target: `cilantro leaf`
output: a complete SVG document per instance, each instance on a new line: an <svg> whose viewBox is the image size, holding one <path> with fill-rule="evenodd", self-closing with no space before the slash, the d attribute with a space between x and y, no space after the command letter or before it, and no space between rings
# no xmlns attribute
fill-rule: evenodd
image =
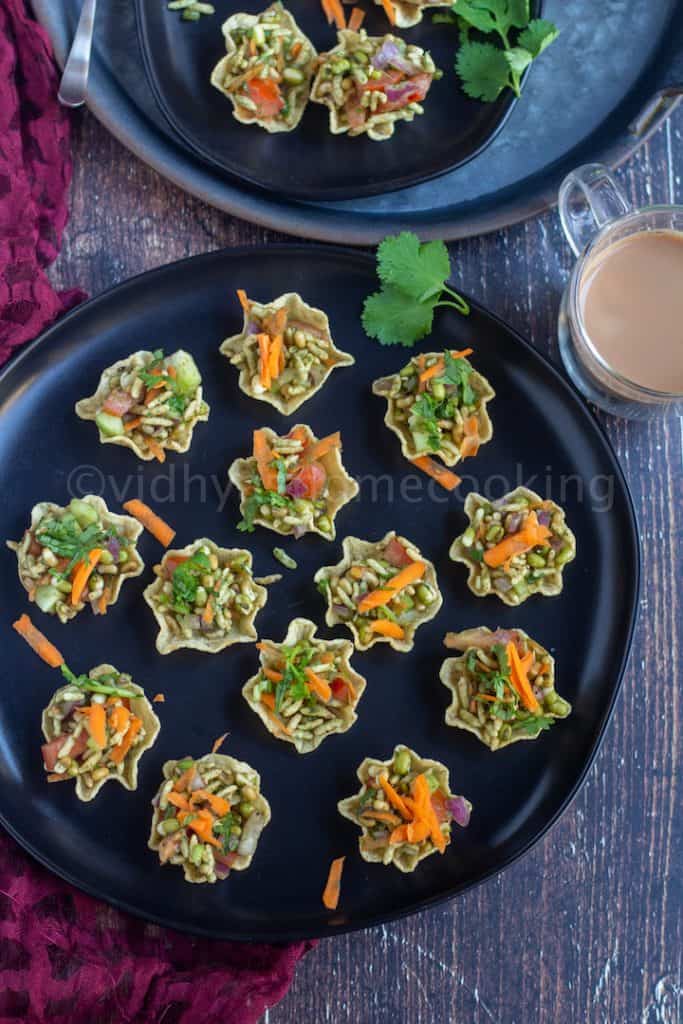
<svg viewBox="0 0 683 1024"><path fill-rule="evenodd" d="M198 550L190 558L176 566L172 576L173 603L175 610L182 614L189 614L192 610L196 598L201 576L210 570L211 566L208 557Z"/></svg>
<svg viewBox="0 0 683 1024"><path fill-rule="evenodd" d="M530 53L533 58L537 57L553 42L559 37L559 31L553 23L544 19L535 19L530 21L524 31L520 33L517 42L518 46L522 47Z"/></svg>
<svg viewBox="0 0 683 1024"><path fill-rule="evenodd" d="M503 51L493 44L468 41L461 46L456 59L456 71L462 82L463 89L469 97L487 102L493 102L506 86L510 85L510 69Z"/></svg>
<svg viewBox="0 0 683 1024"><path fill-rule="evenodd" d="M469 25L478 30L487 33L496 31L496 19L494 11L502 5L495 0L459 0L454 8L454 12Z"/></svg>
<svg viewBox="0 0 683 1024"><path fill-rule="evenodd" d="M238 531L250 533L254 531L254 523L261 506L265 504L273 507L292 508L295 503L288 496L264 489L260 484L254 482L254 490L245 501L243 511L243 517L237 526Z"/></svg>
<svg viewBox="0 0 683 1024"><path fill-rule="evenodd" d="M454 359L447 350L444 354L445 369L443 379L454 385L458 388L461 404L466 406L476 404L476 395L469 382L469 378L473 368L464 358ZM444 418L450 418L444 411Z"/></svg>
<svg viewBox="0 0 683 1024"><path fill-rule="evenodd" d="M364 304L362 319L364 329L369 336L378 339L382 345L402 344L408 348L431 332L436 301L416 302L407 294L393 286L385 286L382 290L367 297Z"/></svg>
<svg viewBox="0 0 683 1024"><path fill-rule="evenodd" d="M530 17L530 7L529 0L502 0L506 7L506 13L503 18L499 16L499 20L506 22L508 26L519 28L523 28L529 23ZM497 1L496 6L500 6L500 0Z"/></svg>
<svg viewBox="0 0 683 1024"><path fill-rule="evenodd" d="M403 232L398 235L386 237L377 249L377 273L384 285L394 286L413 299L422 302L440 294L450 273L450 260L446 245L441 241L433 241L421 244L417 236L411 232Z"/></svg>
<svg viewBox="0 0 683 1024"><path fill-rule="evenodd" d="M504 51L504 55L510 69L515 74L521 76L533 59L532 54L527 50L519 46L516 46Z"/></svg>
<svg viewBox="0 0 683 1024"><path fill-rule="evenodd" d="M530 735L534 734L537 730L541 731L545 731L551 728L554 723L553 718L549 717L533 715L521 720L516 723L518 729Z"/></svg>

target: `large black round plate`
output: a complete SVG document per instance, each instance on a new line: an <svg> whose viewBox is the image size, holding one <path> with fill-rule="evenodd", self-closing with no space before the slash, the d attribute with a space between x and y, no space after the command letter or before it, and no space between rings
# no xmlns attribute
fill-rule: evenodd
<svg viewBox="0 0 683 1024"><path fill-rule="evenodd" d="M232 117L232 104L209 83L211 70L226 51L220 23L231 14L242 9L254 14L267 5L261 0L234 3L216 15L188 25L162 3L137 0L138 25L147 74L159 107L181 139L192 147L202 158L248 184L263 188L274 194L319 201L375 195L417 184L452 170L474 157L493 140L515 103L509 89L493 104L470 100L461 89L453 68L458 35L454 27L432 24L432 12L427 13L418 27L400 33L410 42L428 49L445 77L433 84L424 105L425 113L409 124L398 124L393 138L378 144L365 136L331 135L328 126L328 109L310 102L298 129L272 136L260 128L241 124ZM318 0L290 0L285 4L320 53L336 45L336 30L327 26ZM390 29L382 9L369 3L365 25L370 35L383 35Z"/></svg>
<svg viewBox="0 0 683 1024"><path fill-rule="evenodd" d="M338 515L338 534L377 538L391 527L410 538L435 562L445 604L437 618L419 629L415 650L404 656L382 646L353 660L369 681L354 728L303 757L269 735L241 697L241 686L258 664L253 645L238 646L215 656L182 651L163 658L155 652L156 623L140 596L162 551L150 535L141 539L147 572L124 586L121 598L105 618L84 614L64 627L32 606L32 615L77 671L109 660L153 692L165 692L160 739L143 757L137 793L109 785L91 805L78 802L70 785L46 786L40 755L40 713L60 680L11 632L10 622L27 607L11 551L5 551L0 576L0 621L4 653L0 673L0 818L12 835L49 868L90 893L162 924L214 936L267 941L328 934L379 923L450 898L509 864L543 835L575 794L593 758L615 701L628 652L637 602L639 559L635 521L626 485L607 441L589 411L555 370L513 331L478 307L467 320L445 312L423 349L473 344L476 364L495 386L494 439L466 467L468 475L455 496L433 488L402 459L396 439L383 426L384 403L370 393L371 380L401 366L408 353L367 341L358 323L362 299L375 285L372 260L348 251L289 246L214 253L147 273L82 306L22 353L0 380L0 537L19 538L34 503L45 498L64 504L72 494L100 492L113 509L134 494L149 502L177 528L179 546L205 534L223 545L242 545L235 495L224 496L228 464L248 449L253 427L285 423L276 411L239 393L234 370L218 352L219 342L242 324L234 289L241 287L262 300L292 289L328 311L336 341L358 359L355 367L339 370L297 416L321 435L341 428L346 465L361 481L361 497ZM250 869L214 886L188 886L179 870L161 867L146 846L153 797L165 759L206 753L217 734L230 731L225 750L257 767L274 814ZM442 721L449 694L438 680L444 631L480 624L522 627L557 654L559 691L575 705L573 715L536 740L492 754L468 734L450 729ZM463 526L462 493L475 486L496 495L522 481L563 502L578 542L578 559L566 569L564 593L555 599L533 598L517 610L469 594L463 567L448 561L449 542ZM470 828L458 832L444 857L431 856L410 876L360 860L356 829L336 813L336 801L356 790L355 768L365 755L386 757L398 741L448 765L455 791L465 793L475 805ZM75 418L74 402L92 391L102 368L135 349L188 347L203 372L211 419L196 429L192 450L161 465L138 462L127 449L99 445L94 427ZM323 602L311 581L316 567L337 561L341 546L308 537L286 545L300 565L273 588L257 623L260 636L280 639L294 615L323 622ZM347 853L340 910L331 916L322 906L321 895L330 859ZM246 539L259 574L274 572L276 535L262 529Z"/></svg>

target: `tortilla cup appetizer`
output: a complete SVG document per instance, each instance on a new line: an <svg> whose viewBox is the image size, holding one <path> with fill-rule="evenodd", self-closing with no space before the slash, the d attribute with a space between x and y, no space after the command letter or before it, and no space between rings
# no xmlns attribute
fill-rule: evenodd
<svg viewBox="0 0 683 1024"><path fill-rule="evenodd" d="M464 797L453 795L450 790L448 769L439 762L422 758L408 747L399 744L388 762L366 757L356 772L362 787L357 794L338 803L339 814L359 825L362 831L359 841L360 856L366 861L394 865L403 872L412 872L420 861L437 851L443 854L451 839L452 822L464 827L468 826L472 805Z"/></svg>
<svg viewBox="0 0 683 1024"><path fill-rule="evenodd" d="M201 376L192 356L181 349L166 358L161 348L153 352L139 351L104 370L95 394L76 403L75 410L79 418L96 422L101 443L130 447L140 459L164 462L166 451L187 452L190 446L195 425L208 419L209 407L203 400Z"/></svg>
<svg viewBox="0 0 683 1024"><path fill-rule="evenodd" d="M167 761L163 767L164 780L152 803L154 810L148 847L158 853L161 864L182 865L186 882L195 883L214 883L227 877L231 870L246 870L252 861L261 833L271 818L270 806L260 791L260 775L247 764L232 757L211 752L196 760L189 758Z"/></svg>
<svg viewBox="0 0 683 1024"><path fill-rule="evenodd" d="M572 706L557 694L554 685L555 663L550 653L520 629L498 629L493 632L484 626L447 635L444 642L447 647L463 652L461 656L448 658L443 663L440 673L441 682L452 692L452 702L445 712L445 720L448 725L471 732L493 751L521 740L533 740L543 731L551 727L555 719L568 717Z"/></svg>
<svg viewBox="0 0 683 1024"><path fill-rule="evenodd" d="M293 414L304 402L321 389L330 374L336 367L355 364L353 356L336 349L331 335L328 318L324 312L306 304L297 293L286 293L266 304L249 300L243 292L238 292L244 313L242 332L225 340L220 347L220 352L239 368L239 387L247 396L269 403L286 416Z"/></svg>
<svg viewBox="0 0 683 1024"><path fill-rule="evenodd" d="M229 479L240 491L240 511L243 517L238 529L251 533L257 523L279 534L299 538L308 533L315 533L327 539L335 539L335 518L340 508L357 495L359 486L345 471L341 458L341 438L338 432L319 440L308 425L297 424L286 435L279 435L267 427L254 431L252 457L237 460L230 466Z"/></svg>
<svg viewBox="0 0 683 1024"><path fill-rule="evenodd" d="M400 438L402 454L411 461L422 456L437 456L448 466L454 466L462 459L476 454L480 445L490 441L494 431L485 405L496 395L486 379L474 370L466 356L472 351L467 349L462 352L429 353L413 357L399 373L376 380L373 384L373 393L387 399L388 405L384 423Z"/></svg>
<svg viewBox="0 0 683 1024"><path fill-rule="evenodd" d="M441 7L453 7L452 0L415 0L411 2L407 0L392 0L392 6L394 10L395 24L397 28L407 28L415 26L422 21L423 13ZM383 6L382 0L373 0L377 5Z"/></svg>
<svg viewBox="0 0 683 1024"><path fill-rule="evenodd" d="M258 14L236 13L227 19L222 27L227 53L214 68L210 82L233 103L233 116L242 123L256 125L271 133L292 131L298 125L308 102L317 53L311 42L299 28L293 16L278 1Z"/></svg>
<svg viewBox="0 0 683 1024"><path fill-rule="evenodd" d="M294 745L299 753L304 754L315 749L331 734L346 732L357 719L356 708L366 686L366 680L351 668L350 659L354 649L352 642L345 640L326 640L316 637L316 625L308 619L296 618L290 624L282 643L266 640L259 643L261 669L245 685L242 692L248 704L260 717L268 730L277 738Z"/></svg>
<svg viewBox="0 0 683 1024"><path fill-rule="evenodd" d="M374 141L382 141L391 137L398 121L412 121L416 115L423 113L422 103L434 79L441 77L429 52L390 34L380 37L369 37L364 29L357 32L345 28L338 32L338 45L328 52L320 55L318 68L311 90L311 100L329 108L329 127L332 134L348 133L351 137L366 134Z"/></svg>
<svg viewBox="0 0 683 1024"><path fill-rule="evenodd" d="M42 755L49 782L75 780L77 798L87 802L94 798L105 783L113 779L129 790L137 789L138 763L143 753L153 745L160 730L160 723L141 687L133 683L130 676L119 672L113 665L103 664L92 669L87 676L76 676L64 665L61 670L69 682L56 691L42 716L42 731L46 742L42 747Z"/></svg>
<svg viewBox="0 0 683 1024"><path fill-rule="evenodd" d="M470 521L468 528L454 540L449 552L452 560L463 563L469 567L468 586L476 596L497 595L506 605L517 606L536 592L548 597L558 595L563 588L562 569L576 556L576 539L566 524L564 511L555 503L524 487L519 487L492 503L476 492L471 492L465 501L464 510Z"/></svg>
<svg viewBox="0 0 683 1024"><path fill-rule="evenodd" d="M415 634L419 626L435 617L442 604L442 597L437 584L435 567L407 540L390 530L379 542L367 542L355 537L346 537L343 542L343 559L336 565L319 568L314 579L327 601L326 624L332 626L343 623L351 630L357 650L367 650L378 642L387 642L397 651L407 652L413 648Z"/></svg>
<svg viewBox="0 0 683 1024"><path fill-rule="evenodd" d="M157 579L145 589L143 597L152 610L160 628L156 643L158 652L165 655L181 648L189 648L209 653L216 653L233 644L252 641L257 638L254 619L267 600L267 590L254 582L252 571L252 555L248 550L220 548L208 538L201 538L182 549L166 551L161 563L153 568Z"/></svg>
<svg viewBox="0 0 683 1024"><path fill-rule="evenodd" d="M43 612L56 616L63 624L72 619L89 604L94 614L104 614L117 599L125 579L140 576L145 566L136 549L136 542L143 528L134 518L110 512L100 496L88 495L81 499L74 498L66 508L50 502L41 502L32 508L30 525L19 542L8 541L7 546L17 554L19 579L30 597Z"/></svg>

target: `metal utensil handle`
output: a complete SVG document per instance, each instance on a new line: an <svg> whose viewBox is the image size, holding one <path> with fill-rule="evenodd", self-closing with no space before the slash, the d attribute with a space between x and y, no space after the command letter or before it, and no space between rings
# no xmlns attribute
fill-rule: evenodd
<svg viewBox="0 0 683 1024"><path fill-rule="evenodd" d="M64 70L58 94L59 101L63 104L70 107L77 107L82 105L86 98L94 29L95 17L97 0L84 0L74 40Z"/></svg>
<svg viewBox="0 0 683 1024"><path fill-rule="evenodd" d="M631 208L626 198L608 168L600 164L585 164L572 172L563 180L559 193L559 215L565 235L575 255L579 256L600 228L610 221L615 220L628 213Z"/></svg>

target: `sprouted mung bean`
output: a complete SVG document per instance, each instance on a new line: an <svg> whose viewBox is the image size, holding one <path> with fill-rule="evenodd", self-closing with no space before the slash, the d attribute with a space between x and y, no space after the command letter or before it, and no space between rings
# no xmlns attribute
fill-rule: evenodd
<svg viewBox="0 0 683 1024"><path fill-rule="evenodd" d="M442 603L434 566L407 540L390 530L379 542L367 542L355 537L346 537L343 542L343 558L337 565L319 568L314 580L327 602L326 623L330 626L345 623L353 634L356 648L366 650L377 642L388 642L394 649L405 652L412 649L416 630L436 615Z"/></svg>
<svg viewBox="0 0 683 1024"><path fill-rule="evenodd" d="M527 488L520 487L499 499L492 501L473 491L466 498L464 509L470 525L453 543L450 550L450 558L469 567L468 586L476 596L496 595L506 604L516 606L535 593L553 597L561 592L563 584L562 575L564 567L576 556L575 536L566 524L564 511L554 501L546 500Z"/></svg>
<svg viewBox="0 0 683 1024"><path fill-rule="evenodd" d="M407 746L399 745L394 750L393 757L386 761L366 757L356 772L362 787L357 794L338 803L339 812L362 828L359 845L361 856L367 861L393 865L403 872L412 872L421 860L436 852L443 853L451 841L453 822L463 828L468 825L472 806L464 797L451 794L448 769L439 762L422 758Z"/></svg>
<svg viewBox="0 0 683 1024"><path fill-rule="evenodd" d="M204 2L201 0L167 0L167 9L170 11L178 11L182 20L187 21L197 21L204 15L213 15L215 12L215 8L212 4Z"/></svg>
<svg viewBox="0 0 683 1024"><path fill-rule="evenodd" d="M486 379L474 370L467 357L471 350L416 355L396 374L379 379L373 383L373 393L386 398L388 405L384 423L400 438L403 456L411 460L426 455L438 455L446 465L453 466L463 458L475 455L481 445L492 439L493 431L486 405L496 395Z"/></svg>
<svg viewBox="0 0 683 1024"><path fill-rule="evenodd" d="M80 499L74 498L66 508L49 502L38 503L32 510L30 525L19 542L8 541L7 546L16 552L19 578L30 598L44 613L55 615L63 624L73 618L89 604L94 614L104 614L117 599L124 580L141 575L145 566L135 546L143 527L132 517L111 513L100 496L88 495Z"/></svg>
<svg viewBox="0 0 683 1024"><path fill-rule="evenodd" d="M319 440L308 426L299 423L282 436L265 427L254 432L252 457L239 459L230 466L229 479L239 490L242 519L237 527L242 531L251 533L257 524L278 533L299 538L310 531L328 539L334 539L336 514L358 493L358 485L345 471L341 458L341 439L338 432Z"/></svg>
<svg viewBox="0 0 683 1024"><path fill-rule="evenodd" d="M423 49L390 34L380 37L369 37L363 28L358 33L344 28L338 34L338 45L327 53L320 55L318 68L311 90L311 100L328 106L330 130L333 134L347 133L351 136L366 134L374 141L382 141L392 136L397 122L401 120L410 121L423 111L422 103L433 81L441 76L430 54Z"/></svg>
<svg viewBox="0 0 683 1024"><path fill-rule="evenodd" d="M166 358L162 349L151 351L139 351L107 368L102 374L94 396L78 401L75 412L82 419L96 422L99 431L100 441L130 447L140 459L164 461L166 450L185 452L189 449L195 424L208 419L209 407L203 400L201 375L191 355L181 349Z"/></svg>
<svg viewBox="0 0 683 1024"><path fill-rule="evenodd" d="M299 28L290 12L278 1L259 14L235 13L222 26L227 52L212 72L211 83L232 101L234 118L245 124L255 124L269 132L291 131L298 125L308 101L317 53L310 40Z"/></svg>
<svg viewBox="0 0 683 1024"><path fill-rule="evenodd" d="M165 654L184 647L215 654L230 645L257 639L253 620L267 600L267 591L253 580L251 553L246 550L220 548L211 540L203 538L180 550L169 550L154 570L157 579L145 589L143 597L154 613L160 628L156 643L158 652Z"/></svg>
<svg viewBox="0 0 683 1024"><path fill-rule="evenodd" d="M183 867L185 880L192 883L213 883L227 878L231 870L245 870L252 861L261 834L271 817L270 806L260 791L260 778L257 772L247 764L226 755L212 753L195 760L190 757L165 763L163 767L163 781L152 803L154 809L148 846L158 853L160 863Z"/></svg>
<svg viewBox="0 0 683 1024"><path fill-rule="evenodd" d="M261 666L258 673L245 684L242 692L248 704L257 713L271 733L279 739L294 745L299 753L307 753L317 748L327 736L347 731L357 719L356 708L366 686L366 680L351 668L350 661L354 645L348 640L324 640L316 636L316 626L310 620L299 618L290 623L287 634L281 643L265 640L259 643Z"/></svg>
<svg viewBox="0 0 683 1024"><path fill-rule="evenodd" d="M448 725L470 731L493 751L520 740L534 740L541 732L550 728L556 719L568 717L572 706L556 692L554 660L547 650L519 629L490 631L486 626L445 635L445 646L462 652L461 656L445 659L440 672L440 679L452 694L452 701L445 714L445 720Z"/></svg>
<svg viewBox="0 0 683 1024"><path fill-rule="evenodd" d="M353 365L354 357L335 348L326 314L321 310L306 304L297 293L286 293L266 304L251 300L240 290L238 294L243 310L243 327L240 333L225 340L219 349L239 370L239 387L248 396L267 402L288 417L322 387L330 374L336 367Z"/></svg>
<svg viewBox="0 0 683 1024"><path fill-rule="evenodd" d="M91 800L108 780L115 780L131 791L137 787L138 762L143 753L153 745L160 729L160 723L142 689L133 683L130 676L106 663L91 670L88 675L76 676L63 664L61 670L68 683L54 694L42 717L42 730L46 742L42 746L43 761L49 782L75 780L77 797L85 802Z"/></svg>

